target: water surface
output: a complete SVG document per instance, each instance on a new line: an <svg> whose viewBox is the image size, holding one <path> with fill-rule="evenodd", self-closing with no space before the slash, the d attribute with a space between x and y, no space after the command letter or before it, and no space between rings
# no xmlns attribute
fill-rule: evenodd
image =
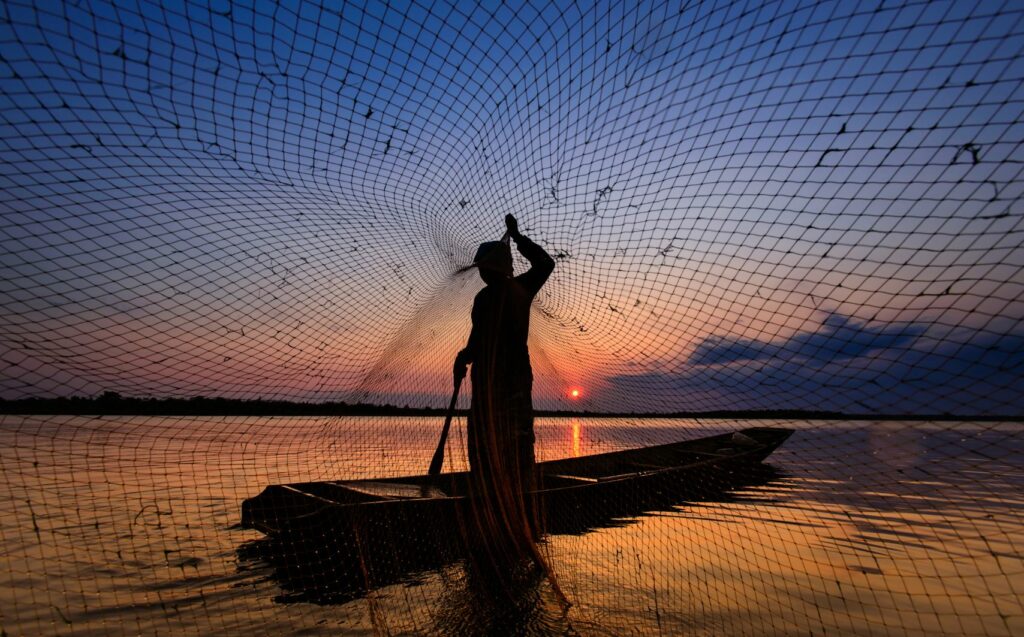
<svg viewBox="0 0 1024 637"><path fill-rule="evenodd" d="M0 445L4 489L0 498L0 549L6 557L0 572L0 627L8 634L339 634L452 634L513 629L525 633L631 634L721 634L1024 635L1024 437L1019 424L878 422L757 422L630 419L541 419L538 423L538 457L543 460L676 441L764 423L799 429L769 460L767 477L702 502L685 502L579 535L550 536L542 545L569 608L547 578L525 575L510 604L494 604L478 572L456 561L332 603L299 601L267 562L246 557L245 549L262 534L238 528L240 502L273 483L425 473L441 424L435 418L280 418L1 416ZM462 422L454 425L446 470L463 468Z"/></svg>

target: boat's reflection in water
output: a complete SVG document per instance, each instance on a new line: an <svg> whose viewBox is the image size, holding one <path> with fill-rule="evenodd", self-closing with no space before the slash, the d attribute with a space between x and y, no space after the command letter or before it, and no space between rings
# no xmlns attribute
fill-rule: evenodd
<svg viewBox="0 0 1024 637"><path fill-rule="evenodd" d="M413 586L427 576L442 581L443 591L433 618L437 630L446 634L489 634L492 627L501 627L500 634L564 633L566 601L557 587L557 573L551 573L543 562L546 535L578 535L604 528L624 526L649 513L668 510L685 511L689 504L733 501L732 491L768 484L782 476L770 465L755 463L747 465L685 472L654 483L645 483L642 489L602 490L601 496L576 505L554 501L546 502L539 554L523 549L521 542L501 538L502 533L482 532L468 511L455 509L441 519L416 518L414 509L410 516L383 525L380 520L349 524L344 528L326 527L302 536L272 536L248 542L238 547L241 569L264 570L281 590L275 601L285 603L344 604L380 588L401 582Z"/></svg>

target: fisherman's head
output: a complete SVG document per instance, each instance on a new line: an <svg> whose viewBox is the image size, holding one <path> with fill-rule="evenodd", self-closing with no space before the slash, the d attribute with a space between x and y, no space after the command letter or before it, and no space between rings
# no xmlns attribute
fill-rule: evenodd
<svg viewBox="0 0 1024 637"><path fill-rule="evenodd" d="M511 249L507 243L499 241L497 242L487 242L480 245L474 258L474 263L477 267L481 277L488 285L511 278L513 271L513 267Z"/></svg>

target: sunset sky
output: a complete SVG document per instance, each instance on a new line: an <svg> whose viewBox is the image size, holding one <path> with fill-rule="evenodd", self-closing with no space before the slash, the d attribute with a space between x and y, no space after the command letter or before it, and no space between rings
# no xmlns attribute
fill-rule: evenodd
<svg viewBox="0 0 1024 637"><path fill-rule="evenodd" d="M887 2L643 3L534 3L496 8L412 3L325 8L313 3L260 3L257 11L227 3L25 3L5 2L0 32L0 345L2 398L95 394L109 390L140 396L209 395L443 405L450 390L451 361L469 334L469 306L481 284L473 271L458 275L481 241L499 239L507 212L557 259L557 269L535 303L531 340L538 406L651 411L768 408L838 409L862 413L937 412L1019 414L1024 387L1024 7L1011 2Z"/></svg>

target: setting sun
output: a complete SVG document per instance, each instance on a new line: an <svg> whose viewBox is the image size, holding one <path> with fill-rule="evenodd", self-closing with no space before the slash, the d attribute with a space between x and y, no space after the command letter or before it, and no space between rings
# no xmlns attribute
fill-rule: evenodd
<svg viewBox="0 0 1024 637"><path fill-rule="evenodd" d="M578 399L582 394L582 391L578 388L573 388L569 390L569 396L574 399Z"/></svg>

